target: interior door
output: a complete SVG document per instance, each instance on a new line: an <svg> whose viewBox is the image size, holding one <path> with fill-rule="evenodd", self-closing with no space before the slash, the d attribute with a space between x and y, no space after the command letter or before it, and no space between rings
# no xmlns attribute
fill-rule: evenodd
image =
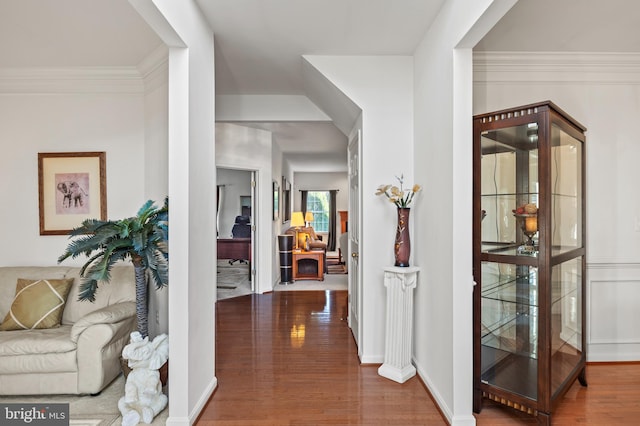
<svg viewBox="0 0 640 426"><path fill-rule="evenodd" d="M256 210L256 175L255 171L251 171L251 215L250 219L251 227L251 244L250 248L251 252L250 255L251 259L250 264L250 271L251 283L250 281L251 292L255 293L256 289L256 270L257 272L256 263L257 263L256 250L257 243L256 220L257 215L255 214Z"/></svg>
<svg viewBox="0 0 640 426"><path fill-rule="evenodd" d="M349 219L348 227L349 239L349 246L347 252L348 272L349 304L348 323L358 347L358 354L361 358L362 352L360 341L362 334L362 325L360 319L362 308L361 292L362 288L359 257L360 223L361 218L360 209L361 204L359 186L360 188L360 170L361 130L358 130L357 134L350 142L348 147L349 167L349 211L348 215Z"/></svg>

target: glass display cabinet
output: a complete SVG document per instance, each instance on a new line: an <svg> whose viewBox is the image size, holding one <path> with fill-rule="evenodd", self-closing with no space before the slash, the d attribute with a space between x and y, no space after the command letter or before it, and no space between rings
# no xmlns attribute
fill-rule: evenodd
<svg viewBox="0 0 640 426"><path fill-rule="evenodd" d="M474 412L480 412L484 400L489 399L536 416L539 424L550 425L552 413L564 394L577 379L586 387L585 366L585 182L584 127L549 101L506 110L474 116L473 128L474 172L473 228L474 308Z"/></svg>

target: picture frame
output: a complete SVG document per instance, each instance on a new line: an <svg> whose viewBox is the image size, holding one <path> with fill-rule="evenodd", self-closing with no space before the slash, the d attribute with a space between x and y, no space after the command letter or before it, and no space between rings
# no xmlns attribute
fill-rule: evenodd
<svg viewBox="0 0 640 426"><path fill-rule="evenodd" d="M81 225L84 220L92 218L107 220L106 180L106 152L52 152L48 153L38 153L38 177L39 221L40 235L68 235L72 229Z"/></svg>
<svg viewBox="0 0 640 426"><path fill-rule="evenodd" d="M282 222L283 224L290 220L291 216L291 185L283 175L282 180Z"/></svg>
<svg viewBox="0 0 640 426"><path fill-rule="evenodd" d="M273 219L274 221L278 219L279 215L279 186L278 182L274 180L273 183Z"/></svg>

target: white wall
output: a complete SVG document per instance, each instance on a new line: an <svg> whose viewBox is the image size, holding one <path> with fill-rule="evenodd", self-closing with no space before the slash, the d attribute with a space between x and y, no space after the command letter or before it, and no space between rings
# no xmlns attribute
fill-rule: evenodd
<svg viewBox="0 0 640 426"><path fill-rule="evenodd" d="M587 360L592 361L617 361L640 360L640 330L636 325L639 319L637 305L640 294L640 197L636 196L640 172L636 162L640 155L640 145L637 140L637 122L640 115L640 67L637 55L585 54L531 52L527 53L484 53L475 55L474 94L474 113L482 113L550 99L587 128L586 155L587 257ZM533 63L537 71L531 72Z"/></svg>
<svg viewBox="0 0 640 426"><path fill-rule="evenodd" d="M145 199L155 200L159 206L168 194L168 77L167 48L163 45L153 52L137 67L142 75L144 82L144 187ZM159 334L168 333L169 328L168 307L168 288L157 290L152 283L150 287L149 310L148 314L149 322L149 335L153 337Z"/></svg>
<svg viewBox="0 0 640 426"><path fill-rule="evenodd" d="M294 188L293 190L294 173L291 168L290 164L283 157L281 168L281 176L285 177L290 186L290 192L289 219L291 216L291 214L294 209ZM281 221L282 224L281 229L287 229L290 225L290 219L285 222L283 217ZM281 210L281 214L285 214L284 210Z"/></svg>
<svg viewBox="0 0 640 426"><path fill-rule="evenodd" d="M252 170L257 172L256 180L257 180L254 220L257 226L257 242L256 253L257 259L256 292L261 293L272 290L274 279L273 273L274 251L274 227L278 224L272 220L272 137L270 132L238 125L226 123L215 123L216 139L216 167L229 168L244 170Z"/></svg>
<svg viewBox="0 0 640 426"><path fill-rule="evenodd" d="M413 162L413 58L406 56L357 57L341 56L305 56L306 60L330 81L362 110L362 188L362 238L360 242L360 262L362 269L361 279L367 284L363 286L361 319L364 326L359 350L362 354L361 361L365 363L382 363L384 355L385 294L382 265L393 265L393 243L395 234L396 212L388 202L374 195L377 187L384 183L393 183L394 176L404 173L407 182L413 182L414 167Z"/></svg>
<svg viewBox="0 0 640 426"><path fill-rule="evenodd" d="M284 163L283 154L277 143L272 143L271 160L272 158L272 179L278 186L278 195L277 218L273 219L275 207L273 204L273 185L272 188L272 212L271 216L273 220L271 239L271 248L272 258L271 262L272 268L272 287L278 285L280 281L279 254L278 235L282 234L283 224L282 220L283 216L282 180Z"/></svg>
<svg viewBox="0 0 640 426"><path fill-rule="evenodd" d="M156 200L161 203L168 193L168 53L167 48L163 45L147 57L138 68L143 76L145 93L144 99L145 149L145 198Z"/></svg>
<svg viewBox="0 0 640 426"><path fill-rule="evenodd" d="M176 3L169 0L129 0L169 48L168 85L168 186L171 203L169 248L171 256L169 295L169 310L170 362L179 368L169 368L169 425L187 425L193 422L217 385L215 374L215 263L211 260L216 258L215 231L215 213L214 64L213 34L193 1Z"/></svg>
<svg viewBox="0 0 640 426"><path fill-rule="evenodd" d="M472 193L471 48L513 4L515 0L475 1L451 0L445 3L438 16L425 35L414 56L415 72L415 139L414 156L415 182L424 185L424 192L416 202L414 220L414 263L422 268L415 293L414 334L415 339L414 360L417 370L445 415L452 425L473 425L472 404L473 375L472 300L473 279L472 270L472 234L471 223Z"/></svg>
<svg viewBox="0 0 640 426"><path fill-rule="evenodd" d="M220 122L231 121L243 121L274 122L283 121L287 122L304 121L330 121L329 117L305 96L295 95L220 95L216 97L217 106L216 115L216 121Z"/></svg>
<svg viewBox="0 0 640 426"><path fill-rule="evenodd" d="M0 246L0 260L3 265L55 265L58 257L66 248L68 241L67 236L40 236L38 206L38 152L106 151L107 213L109 218L119 218L134 215L146 199L144 192L144 108L142 84L136 90L118 88L116 82L106 82L113 92L99 84L89 88L68 86L70 92L42 93L38 92L18 93L0 93L0 138L4 148L0 160L3 179L0 188L0 197L3 201L0 211L0 232L5 243ZM81 265L86 259L65 260L67 265ZM40 85L38 90L47 91L47 87Z"/></svg>

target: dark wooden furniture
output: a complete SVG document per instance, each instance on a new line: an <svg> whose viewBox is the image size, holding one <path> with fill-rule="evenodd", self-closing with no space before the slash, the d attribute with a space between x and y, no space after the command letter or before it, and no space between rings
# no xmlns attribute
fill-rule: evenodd
<svg viewBox="0 0 640 426"><path fill-rule="evenodd" d="M280 284L286 285L294 282L293 273L293 258L292 254L294 243L294 235L278 235L279 254L280 272Z"/></svg>
<svg viewBox="0 0 640 426"><path fill-rule="evenodd" d="M217 238L217 259L242 260L248 261L249 265L249 279L251 279L251 238L241 238L223 239Z"/></svg>
<svg viewBox="0 0 640 426"><path fill-rule="evenodd" d="M348 211L339 211L340 220L341 228L341 233L344 233L348 231Z"/></svg>
<svg viewBox="0 0 640 426"><path fill-rule="evenodd" d="M313 279L323 281L324 279L324 262L325 252L321 250L301 251L303 250L293 250L293 276L294 280L299 279Z"/></svg>
<svg viewBox="0 0 640 426"><path fill-rule="evenodd" d="M585 366L585 254L585 128L550 101L474 116L473 254L474 286L474 411L481 412L483 400L489 399L537 416L538 424L550 425L552 414L564 395L577 378L586 387Z"/></svg>

